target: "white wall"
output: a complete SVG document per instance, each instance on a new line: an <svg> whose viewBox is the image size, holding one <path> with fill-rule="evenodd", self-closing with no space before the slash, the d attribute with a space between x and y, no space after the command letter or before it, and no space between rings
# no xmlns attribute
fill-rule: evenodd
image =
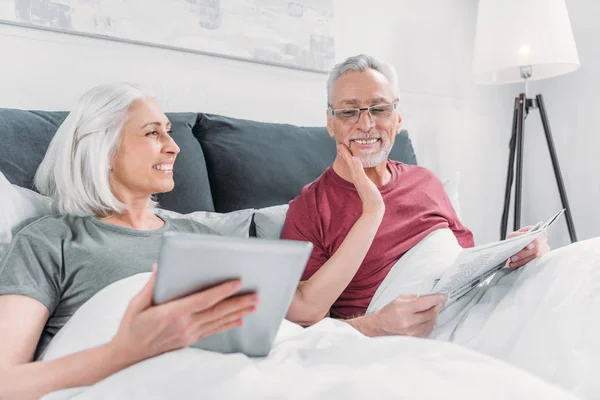
<svg viewBox="0 0 600 400"><path fill-rule="evenodd" d="M549 120L578 238L580 240L600 235L600 160L599 156L600 148L600 49L597 39L600 35L600 26L597 22L600 11L600 3L595 0L567 0L566 2L581 63L580 69L568 75L534 82L529 85L529 98L539 93L543 94ZM522 214L531 222L545 219L562 207L538 110L533 110L525 125L524 185ZM566 222L563 217L552 229L550 243L555 247L570 243Z"/></svg>
<svg viewBox="0 0 600 400"><path fill-rule="evenodd" d="M420 164L430 168L441 177L453 176L457 170L461 175L460 198L464 223L474 231L477 243L498 239L507 161L514 88L474 86L471 82L471 63L477 4L477 0L380 0L366 3L361 0L335 0L336 23L335 23L337 59L361 52L375 55L392 62L400 74L401 108L405 128L411 132ZM310 125L324 125L325 87L326 75L133 45L0 25L0 53L3 59L0 65L0 107L59 110L69 109L83 91L101 82L131 80L147 85L157 94L165 109L176 111L203 111L259 120Z"/></svg>
<svg viewBox="0 0 600 400"><path fill-rule="evenodd" d="M179 111L202 111L258 120L302 124L321 124L324 114L322 110L325 99L325 74L307 72L150 47L5 25L0 25L0 50L4 60L0 65L0 107L56 110L70 109L83 92L100 83L119 81L131 81L145 85L157 96L166 110Z"/></svg>
<svg viewBox="0 0 600 400"><path fill-rule="evenodd" d="M404 126L411 134L420 164L429 168L442 178L452 177L457 170L460 174L460 198L463 222L474 231L476 242L481 243L499 239L500 221L502 211L514 95L515 86L477 86L472 83L472 62L477 6L477 0L434 0L404 1L382 0L370 3L367 8L361 0L345 0L346 7L359 10L365 24L346 23L339 30L338 55L343 56L363 51L393 61L399 74L401 94L400 109L404 119Z"/></svg>

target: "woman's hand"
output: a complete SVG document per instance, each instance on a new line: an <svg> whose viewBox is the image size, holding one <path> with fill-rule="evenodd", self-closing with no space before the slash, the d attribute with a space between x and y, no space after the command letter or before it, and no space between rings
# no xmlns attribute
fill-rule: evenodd
<svg viewBox="0 0 600 400"><path fill-rule="evenodd" d="M166 352L188 346L205 337L243 325L242 318L255 310L258 300L255 294L231 297L241 289L241 283L237 280L226 282L212 288L175 300L159 305L152 305L152 299L156 278L156 265L154 265L150 280L136 297L132 299L121 322L118 332L109 345L119 357L123 357L132 364Z"/></svg>
<svg viewBox="0 0 600 400"><path fill-rule="evenodd" d="M363 205L363 215L372 215L383 216L385 209L385 205L380 192L375 183L368 178L364 170L364 167L359 159L353 156L348 148L345 144L337 144L338 153L345 161L350 171L352 182L355 186L362 201Z"/></svg>

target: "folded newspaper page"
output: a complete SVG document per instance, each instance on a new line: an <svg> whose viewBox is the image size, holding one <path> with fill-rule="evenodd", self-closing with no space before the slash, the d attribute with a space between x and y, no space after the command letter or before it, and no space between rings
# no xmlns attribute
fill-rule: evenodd
<svg viewBox="0 0 600 400"><path fill-rule="evenodd" d="M430 294L437 293L443 293L447 295L446 307L479 285L504 266L509 258L524 248L556 221L565 210L563 209L557 213L545 223L539 223L523 235L500 241L476 247L463 249L455 260L429 292Z"/></svg>

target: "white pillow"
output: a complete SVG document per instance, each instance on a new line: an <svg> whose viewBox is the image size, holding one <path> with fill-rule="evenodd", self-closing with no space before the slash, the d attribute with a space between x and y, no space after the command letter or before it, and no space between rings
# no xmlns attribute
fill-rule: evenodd
<svg viewBox="0 0 600 400"><path fill-rule="evenodd" d="M172 211L161 209L156 209L156 214L162 216L174 219L183 218L194 220L205 225L221 235L248 238L254 209L247 209L235 211L227 213L221 213L202 211L193 212L188 214L181 214Z"/></svg>
<svg viewBox="0 0 600 400"><path fill-rule="evenodd" d="M442 182L447 195L454 209L456 214L460 220L461 216L461 212L460 208L459 197L460 172L456 171L454 178L448 178L442 179Z"/></svg>
<svg viewBox="0 0 600 400"><path fill-rule="evenodd" d="M258 238L269 239L279 239L281 235L287 212L289 207L287 203L283 205L280 205L263 208L255 210L254 218L256 229L256 235Z"/></svg>
<svg viewBox="0 0 600 400"><path fill-rule="evenodd" d="M122 318L132 298L136 295L148 281L151 273L140 273L113 283L102 289L83 304L53 338L41 356L40 360L50 360L62 357L73 353L109 342L116 334Z"/></svg>
<svg viewBox="0 0 600 400"><path fill-rule="evenodd" d="M255 211L254 219L256 227L256 233L257 237L267 239L279 239L283 228L287 211L289 207L288 204L260 208ZM458 171L453 179L447 179L443 180L444 188L457 215L460 220L460 206L458 198L459 172Z"/></svg>
<svg viewBox="0 0 600 400"><path fill-rule="evenodd" d="M43 216L53 213L50 199L35 192L12 184L8 181L2 172L0 172L0 258L15 234L26 225Z"/></svg>
<svg viewBox="0 0 600 400"><path fill-rule="evenodd" d="M368 314L379 310L401 294L428 295L434 285L452 263L458 256L462 249L451 229L444 228L433 231L405 253L391 269L375 293L367 310Z"/></svg>

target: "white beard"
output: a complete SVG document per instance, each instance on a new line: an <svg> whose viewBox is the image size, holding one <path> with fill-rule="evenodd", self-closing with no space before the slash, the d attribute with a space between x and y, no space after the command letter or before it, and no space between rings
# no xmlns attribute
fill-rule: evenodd
<svg viewBox="0 0 600 400"><path fill-rule="evenodd" d="M364 168L371 168L375 167L385 161L389 153L387 150L382 148L379 152L373 153L355 155L361 162Z"/></svg>

